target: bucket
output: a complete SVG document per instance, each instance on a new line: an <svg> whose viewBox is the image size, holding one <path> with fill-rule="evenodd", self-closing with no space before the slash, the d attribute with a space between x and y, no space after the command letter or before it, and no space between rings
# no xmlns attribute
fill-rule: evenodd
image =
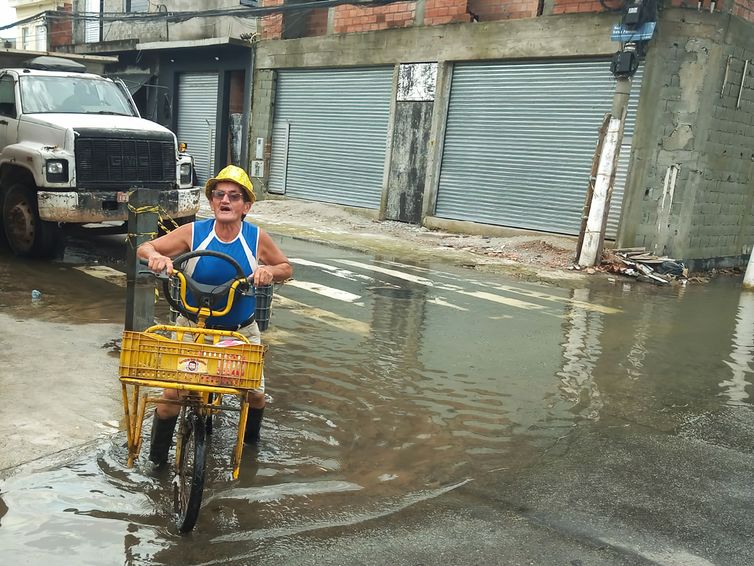
<svg viewBox="0 0 754 566"><path fill-rule="evenodd" d="M273 285L267 285L265 286L257 286L255 289L256 302L255 319L260 331L265 331L269 326L271 306L273 294Z"/></svg>

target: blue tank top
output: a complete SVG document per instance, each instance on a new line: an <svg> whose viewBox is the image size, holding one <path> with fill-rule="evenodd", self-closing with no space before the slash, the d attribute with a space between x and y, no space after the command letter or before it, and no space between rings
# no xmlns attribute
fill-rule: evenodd
<svg viewBox="0 0 754 566"><path fill-rule="evenodd" d="M238 262L246 276L250 276L257 267L257 252L259 228L247 222L242 222L242 228L237 237L231 242L223 242L217 236L214 229L215 219L208 219L193 222L192 250L212 250L227 254ZM218 258L206 256L190 259L184 267L185 273L198 282L206 284L222 284L236 277L236 270L230 263ZM236 326L248 320L255 312L255 297L236 294L233 307L229 313L222 317L209 317L206 322L207 326L220 325L226 327ZM193 305L197 304L189 292L187 299ZM218 308L223 309L227 301L222 301Z"/></svg>

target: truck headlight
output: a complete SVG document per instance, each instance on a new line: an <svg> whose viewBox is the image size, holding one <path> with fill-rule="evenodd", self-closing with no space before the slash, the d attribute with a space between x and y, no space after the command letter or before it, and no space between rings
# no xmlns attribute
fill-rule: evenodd
<svg viewBox="0 0 754 566"><path fill-rule="evenodd" d="M191 163L181 163L180 166L180 184L183 185L190 184L192 181Z"/></svg>
<svg viewBox="0 0 754 566"><path fill-rule="evenodd" d="M68 162L65 160L47 160L45 168L47 181L55 183L66 182L68 181Z"/></svg>

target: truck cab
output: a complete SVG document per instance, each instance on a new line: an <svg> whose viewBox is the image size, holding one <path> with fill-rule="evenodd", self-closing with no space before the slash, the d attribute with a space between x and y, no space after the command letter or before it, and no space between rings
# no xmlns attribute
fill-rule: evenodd
<svg viewBox="0 0 754 566"><path fill-rule="evenodd" d="M160 213L182 223L194 219L199 207L201 188L195 187L191 156L179 152L175 135L164 127L141 117L125 85L89 72L79 63L55 57L38 57L22 68L0 69L0 181L1 223L11 249L19 257L43 257L53 255L58 247L60 227L64 224L91 224L125 222L128 216L128 196L136 187L160 190Z"/></svg>

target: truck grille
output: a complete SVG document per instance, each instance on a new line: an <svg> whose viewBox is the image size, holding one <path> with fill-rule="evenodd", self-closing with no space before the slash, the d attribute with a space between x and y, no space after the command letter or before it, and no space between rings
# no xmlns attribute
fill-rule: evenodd
<svg viewBox="0 0 754 566"><path fill-rule="evenodd" d="M76 182L78 188L97 188L113 190L140 187L158 189L168 189L174 186L176 179L176 160L173 140L118 139L101 137L92 138L78 137L75 142Z"/></svg>

